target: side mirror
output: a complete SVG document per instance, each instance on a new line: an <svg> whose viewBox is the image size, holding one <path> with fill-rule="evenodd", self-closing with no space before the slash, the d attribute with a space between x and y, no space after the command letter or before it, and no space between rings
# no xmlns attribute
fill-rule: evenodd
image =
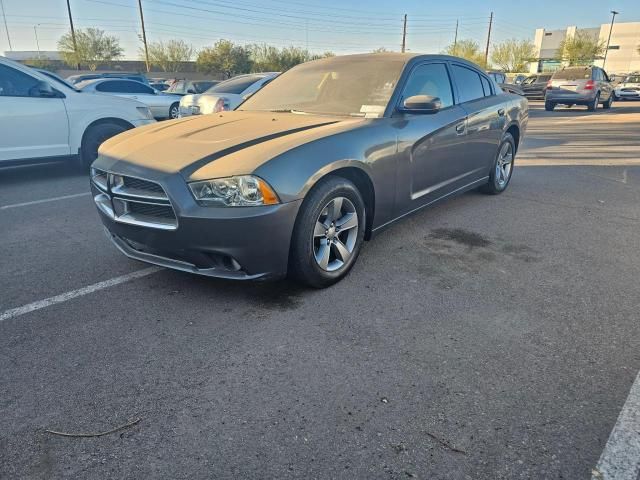
<svg viewBox="0 0 640 480"><path fill-rule="evenodd" d="M36 85L29 90L29 94L34 97L51 98L60 98L61 94L52 88L48 82L39 80Z"/></svg>
<svg viewBox="0 0 640 480"><path fill-rule="evenodd" d="M420 113L431 114L436 113L440 110L442 106L440 98L427 95L417 95L406 98L403 103L403 106L400 110L406 113Z"/></svg>

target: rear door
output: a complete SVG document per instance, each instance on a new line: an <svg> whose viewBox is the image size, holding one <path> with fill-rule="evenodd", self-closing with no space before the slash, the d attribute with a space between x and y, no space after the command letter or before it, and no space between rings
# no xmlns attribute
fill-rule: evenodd
<svg viewBox="0 0 640 480"><path fill-rule="evenodd" d="M63 98L40 97L35 89L40 79L6 65L0 63L0 162L8 160L60 156L70 155L68 120Z"/></svg>
<svg viewBox="0 0 640 480"><path fill-rule="evenodd" d="M496 95L495 85L482 73L465 65L452 63L452 71L459 101L467 114L467 135L463 154L458 166L460 175L464 175L465 181L470 182L487 176L490 168L493 163L506 121L506 113L502 96Z"/></svg>

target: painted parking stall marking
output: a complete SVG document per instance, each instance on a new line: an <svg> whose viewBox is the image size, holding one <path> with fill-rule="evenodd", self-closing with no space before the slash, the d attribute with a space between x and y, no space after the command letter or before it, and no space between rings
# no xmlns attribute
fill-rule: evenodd
<svg viewBox="0 0 640 480"><path fill-rule="evenodd" d="M640 476L640 372L635 380L627 399L618 418L596 467L592 473L592 480L638 480Z"/></svg>
<svg viewBox="0 0 640 480"><path fill-rule="evenodd" d="M31 201L27 202L13 204L0 206L0 210L12 209L13 208L24 207L39 204L62 200L71 199L91 195L91 192L85 192L81 193L67 195L38 200Z"/></svg>
<svg viewBox="0 0 640 480"><path fill-rule="evenodd" d="M31 303L23 306L7 310L0 314L0 322L51 306L57 304L107 288L156 273L163 269L160 267L150 267L148 268L136 271L100 282L78 289Z"/></svg>

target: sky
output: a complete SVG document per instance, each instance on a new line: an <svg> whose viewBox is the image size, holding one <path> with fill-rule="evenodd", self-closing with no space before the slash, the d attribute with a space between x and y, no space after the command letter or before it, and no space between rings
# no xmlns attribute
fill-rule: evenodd
<svg viewBox="0 0 640 480"><path fill-rule="evenodd" d="M407 14L407 49L414 52L439 53L454 40L456 19L459 23L458 39L473 39L485 48L490 12L494 14L491 44L512 38L533 40L535 28L557 29L572 25L594 27L611 21L610 9L619 11L616 22L640 22L640 0L529 0L440 1L420 0L246 0L142 0L148 42L179 38L199 49L223 38L240 43L265 43L280 47L292 45L316 52L332 51L337 54L365 52L381 47L391 50L400 50L403 14ZM36 34L41 50L56 50L57 39L69 29L66 0L0 0L3 4L13 50L36 50ZM127 59L139 58L141 32L137 0L70 0L75 28L98 27L119 38ZM9 50L6 30L0 17L0 53Z"/></svg>

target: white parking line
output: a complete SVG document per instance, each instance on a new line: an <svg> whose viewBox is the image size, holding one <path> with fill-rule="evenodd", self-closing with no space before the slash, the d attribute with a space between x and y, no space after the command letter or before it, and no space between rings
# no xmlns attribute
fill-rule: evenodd
<svg viewBox="0 0 640 480"><path fill-rule="evenodd" d="M592 480L638 480L640 476L640 372L635 380L628 397L618 418L596 467L592 472Z"/></svg>
<svg viewBox="0 0 640 480"><path fill-rule="evenodd" d="M91 192L84 192L82 193L74 194L44 199L26 202L8 205L0 206L0 210L8 209L27 206L44 203L55 201L68 199L75 198L83 196L91 195Z"/></svg>
<svg viewBox="0 0 640 480"><path fill-rule="evenodd" d="M156 266L136 271L91 285L38 301L19 307L7 310L0 314L0 322L44 308L57 304L104 289L132 280L150 275L163 269Z"/></svg>

